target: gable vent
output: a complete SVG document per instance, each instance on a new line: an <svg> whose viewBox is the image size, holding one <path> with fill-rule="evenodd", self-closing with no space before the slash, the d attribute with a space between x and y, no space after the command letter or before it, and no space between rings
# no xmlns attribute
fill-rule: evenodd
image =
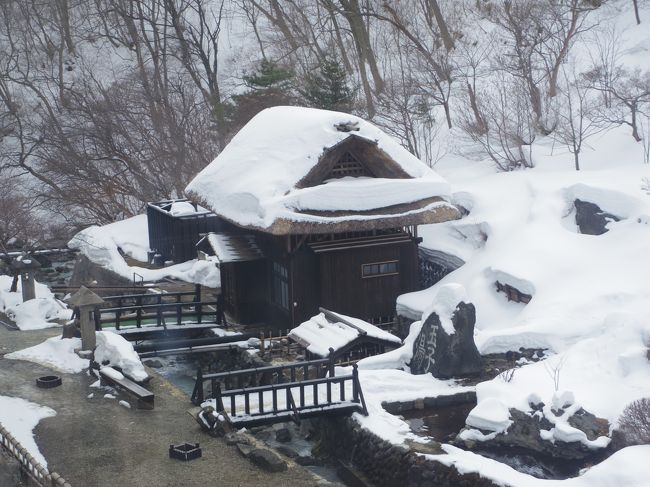
<svg viewBox="0 0 650 487"><path fill-rule="evenodd" d="M333 167L330 174L330 179L337 178L342 178L348 176L356 177L365 176L370 176L364 165L353 155L349 152L345 152L339 160Z"/></svg>

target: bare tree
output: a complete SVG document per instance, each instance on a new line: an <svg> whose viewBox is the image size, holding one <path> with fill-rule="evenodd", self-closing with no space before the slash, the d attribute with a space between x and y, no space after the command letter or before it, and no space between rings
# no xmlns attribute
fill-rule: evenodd
<svg viewBox="0 0 650 487"><path fill-rule="evenodd" d="M575 65L573 70L570 75L563 69L564 85L562 90L560 108L558 112L560 122L554 134L555 138L566 146L574 157L574 163L576 171L580 170L579 158L586 140L606 129L606 125L596 120L598 104L590 97L590 92L584 79L575 74Z"/></svg>
<svg viewBox="0 0 650 487"><path fill-rule="evenodd" d="M490 84L486 84L477 98L477 107L482 124L477 124L475 116L470 115L471 111L465 111L461 117L461 127L473 142L477 144L483 154L487 155L500 171L510 171L522 168L529 168L534 166L531 145L536 137L535 117L531 109L525 87L520 79L510 77L502 72L492 80Z"/></svg>
<svg viewBox="0 0 650 487"><path fill-rule="evenodd" d="M643 162L646 164L650 164L650 114L643 114L639 120L639 124L640 132L642 140L641 140L643 152Z"/></svg>
<svg viewBox="0 0 650 487"><path fill-rule="evenodd" d="M642 398L630 403L624 410L619 419L619 431L624 435L626 445L631 445L650 444L650 398Z"/></svg>
<svg viewBox="0 0 650 487"><path fill-rule="evenodd" d="M638 119L650 103L650 71L643 71L639 68L631 69L620 66L612 73L610 81L604 81L605 73L602 66L596 66L585 75L593 89L603 92L612 97L612 104L610 108L606 108L600 115L602 120L615 124L631 126L632 136L636 142L642 141L639 132Z"/></svg>

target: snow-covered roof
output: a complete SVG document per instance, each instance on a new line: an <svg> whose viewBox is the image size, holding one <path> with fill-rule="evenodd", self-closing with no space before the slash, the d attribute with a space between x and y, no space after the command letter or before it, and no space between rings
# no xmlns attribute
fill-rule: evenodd
<svg viewBox="0 0 650 487"><path fill-rule="evenodd" d="M358 117L338 112L298 107L274 107L260 112L238 133L216 159L199 173L186 188L187 193L220 216L240 226L260 229L277 234L293 233L297 230L309 233L307 226L313 233L344 230L335 226L352 221L374 228L435 222L458 218L458 210L444 200L450 190L448 183L404 148L394 139L370 123ZM334 164L333 157L340 157L349 145L374 177L347 177L329 179L325 166ZM394 222L390 219L405 218L409 221Z"/></svg>
<svg viewBox="0 0 650 487"><path fill-rule="evenodd" d="M320 313L291 330L288 336L306 347L310 353L323 357L328 356L330 347L335 351L339 350L363 335L392 343L398 346L402 343L398 337L371 324L359 319L339 314L340 320L329 320L324 313Z"/></svg>
<svg viewBox="0 0 650 487"><path fill-rule="evenodd" d="M219 263L224 263L250 261L264 258L264 255L258 245L254 235L236 235L225 233L219 233L211 232L198 242L197 247L202 248L202 243L206 241L212 254L216 257Z"/></svg>

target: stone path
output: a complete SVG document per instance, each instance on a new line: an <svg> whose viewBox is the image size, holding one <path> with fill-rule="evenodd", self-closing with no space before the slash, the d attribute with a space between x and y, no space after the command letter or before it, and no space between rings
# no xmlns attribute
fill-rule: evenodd
<svg viewBox="0 0 650 487"><path fill-rule="evenodd" d="M117 487L124 486L171 487L182 486L187 487L215 485L226 486L312 486L320 483L313 475L298 465L291 464L286 472L269 474L257 468L239 454L235 447L227 446L222 439L213 438L203 432L186 411L191 405L185 394L151 370L153 377L150 386L155 395L155 409L151 411L128 409L118 403L118 399L104 398L104 390L89 387L96 380L85 373L77 374L62 374L63 385L53 389L37 389L34 378L54 373L51 369L28 362L2 358L4 354L39 343L48 337L58 335L61 331L54 329L27 332L9 331L0 324L0 395L20 397L53 408L58 415L41 421L35 430L37 444L49 463L49 468L60 473L75 487ZM182 462L168 458L169 444L184 442L200 442L204 457L190 462ZM86 397L93 392L94 398Z"/></svg>

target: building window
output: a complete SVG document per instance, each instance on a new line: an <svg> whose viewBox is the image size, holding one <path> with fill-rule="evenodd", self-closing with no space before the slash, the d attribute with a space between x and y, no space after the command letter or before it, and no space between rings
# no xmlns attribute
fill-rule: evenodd
<svg viewBox="0 0 650 487"><path fill-rule="evenodd" d="M362 265L362 278L378 277L382 276L399 274L398 261L390 261L386 262L372 263Z"/></svg>
<svg viewBox="0 0 650 487"><path fill-rule="evenodd" d="M348 176L356 177L365 176L370 176L361 162L353 155L349 152L346 152L333 167L330 174L330 179L340 178Z"/></svg>
<svg viewBox="0 0 650 487"><path fill-rule="evenodd" d="M288 275L288 270L286 266L277 262L273 262L272 275L272 299L273 303L287 310L289 309L289 298Z"/></svg>

